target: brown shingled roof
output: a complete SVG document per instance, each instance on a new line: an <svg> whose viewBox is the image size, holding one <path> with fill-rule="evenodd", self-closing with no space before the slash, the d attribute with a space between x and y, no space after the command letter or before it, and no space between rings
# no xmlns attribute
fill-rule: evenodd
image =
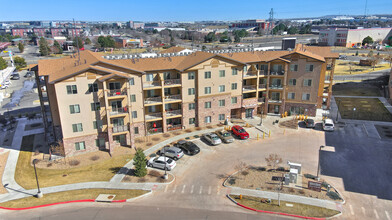
<svg viewBox="0 0 392 220"><path fill-rule="evenodd" d="M181 51L186 49L187 48L179 47L171 47L165 50L160 51L159 53L163 54L164 53L177 53Z"/></svg>

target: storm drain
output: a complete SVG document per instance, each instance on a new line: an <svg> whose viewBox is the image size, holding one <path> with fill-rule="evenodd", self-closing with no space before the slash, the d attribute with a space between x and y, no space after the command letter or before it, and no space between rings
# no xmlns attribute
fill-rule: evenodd
<svg viewBox="0 0 392 220"><path fill-rule="evenodd" d="M379 134L382 139L392 139L392 126L379 125L375 125L376 128Z"/></svg>

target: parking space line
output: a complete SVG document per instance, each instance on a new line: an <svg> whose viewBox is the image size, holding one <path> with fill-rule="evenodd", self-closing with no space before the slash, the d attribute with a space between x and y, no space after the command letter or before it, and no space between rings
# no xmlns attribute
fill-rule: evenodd
<svg viewBox="0 0 392 220"><path fill-rule="evenodd" d="M177 185L175 185L173 191L171 192L175 193L176 191Z"/></svg>
<svg viewBox="0 0 392 220"><path fill-rule="evenodd" d="M193 194L194 186L195 185L192 185L190 193Z"/></svg>
<svg viewBox="0 0 392 220"><path fill-rule="evenodd" d="M350 204L349 206L351 214L352 215L354 215L354 211L352 205Z"/></svg>
<svg viewBox="0 0 392 220"><path fill-rule="evenodd" d="M166 185L164 192L166 193L168 189L168 186L170 185Z"/></svg>
<svg viewBox="0 0 392 220"><path fill-rule="evenodd" d="M186 186L187 185L183 185L183 187L181 193L183 194L185 190Z"/></svg>
<svg viewBox="0 0 392 220"><path fill-rule="evenodd" d="M376 217L376 219L379 219L379 216L376 210L374 208L374 213Z"/></svg>
<svg viewBox="0 0 392 220"><path fill-rule="evenodd" d="M209 186L208 193L209 194L211 194L211 186Z"/></svg>
<svg viewBox="0 0 392 220"><path fill-rule="evenodd" d="M388 220L391 220L389 215L388 211L385 211L386 216Z"/></svg>
<svg viewBox="0 0 392 220"><path fill-rule="evenodd" d="M200 186L200 189L199 194L203 193L202 192L203 186Z"/></svg>
<svg viewBox="0 0 392 220"><path fill-rule="evenodd" d="M367 214L365 212L365 208L363 207L361 207L363 214L363 215Z"/></svg>

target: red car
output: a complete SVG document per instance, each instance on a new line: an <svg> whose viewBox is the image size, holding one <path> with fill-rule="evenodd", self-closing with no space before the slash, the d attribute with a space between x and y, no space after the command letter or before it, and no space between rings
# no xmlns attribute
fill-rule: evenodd
<svg viewBox="0 0 392 220"><path fill-rule="evenodd" d="M247 139L249 138L249 134L240 126L238 125L236 125L232 127L232 130L233 134L241 139Z"/></svg>

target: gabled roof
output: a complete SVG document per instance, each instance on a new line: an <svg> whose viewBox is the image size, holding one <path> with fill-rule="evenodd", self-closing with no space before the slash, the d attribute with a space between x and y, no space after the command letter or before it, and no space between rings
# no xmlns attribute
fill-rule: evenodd
<svg viewBox="0 0 392 220"><path fill-rule="evenodd" d="M165 50L160 51L159 53L163 54L164 53L177 53L186 49L187 48L179 47L171 47Z"/></svg>
<svg viewBox="0 0 392 220"><path fill-rule="evenodd" d="M115 72L110 74L109 74L101 77L97 79L101 82L103 82L104 81L115 77L126 78L128 79L132 77L131 76L125 73Z"/></svg>

